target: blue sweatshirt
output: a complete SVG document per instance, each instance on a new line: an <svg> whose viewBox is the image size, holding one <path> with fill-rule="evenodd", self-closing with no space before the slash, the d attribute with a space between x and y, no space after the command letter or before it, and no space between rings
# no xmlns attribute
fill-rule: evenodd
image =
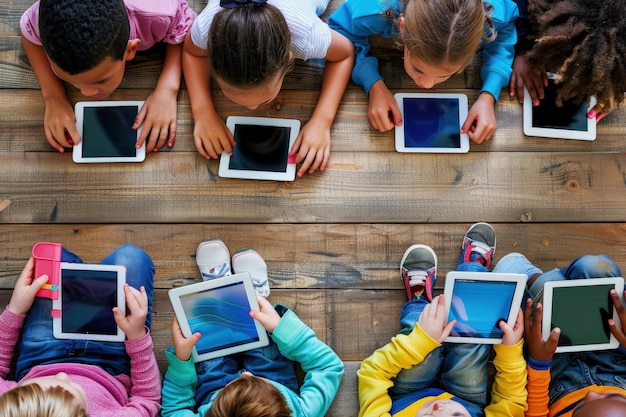
<svg viewBox="0 0 626 417"><path fill-rule="evenodd" d="M403 8L400 0L392 0L388 2L379 0L347 0L329 17L329 27L341 33L353 42L355 49L355 62L352 72L352 81L364 88L367 95L373 84L382 78L378 71L378 62L376 58L368 54L370 49L369 36L374 35L381 35L388 38L399 35L397 27L383 16L382 12L391 7L399 14ZM517 6L513 0L490 0L489 3L494 7L491 15L497 35L496 39L490 42L483 42L483 49L481 73L483 84L480 92L489 92L497 101L502 88L508 84L512 72L511 67L514 56L514 49L517 39L515 20L518 16Z"/></svg>

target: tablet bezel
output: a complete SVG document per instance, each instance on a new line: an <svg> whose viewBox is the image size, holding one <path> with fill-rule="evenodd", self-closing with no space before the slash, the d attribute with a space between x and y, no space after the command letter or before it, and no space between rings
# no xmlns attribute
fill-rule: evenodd
<svg viewBox="0 0 626 417"><path fill-rule="evenodd" d="M231 156L224 151L221 155L218 174L220 177L227 178L285 181L294 181L296 173L296 163L288 160L285 172L277 172L231 169L229 166ZM286 127L290 128L289 147L290 152L298 136L301 124L299 120L295 119L288 119L240 116L229 116L226 121L226 125L233 135L235 134L235 125L250 125L278 127Z"/></svg>
<svg viewBox="0 0 626 417"><path fill-rule="evenodd" d="M445 308L446 317L449 317L454 287L456 280L468 280L490 282L490 283L499 282L516 283L507 320L508 324L513 327L517 319L524 293L526 282L528 278L525 274L482 272L452 271L447 274L444 288ZM502 342L502 337L490 337L448 336L444 341L454 343L498 344Z"/></svg>
<svg viewBox="0 0 626 417"><path fill-rule="evenodd" d="M126 268L121 265L88 264L82 263L78 263L60 262L60 275L58 293L58 298L52 301L53 317L53 334L55 338L60 339L85 340L98 341L123 342L125 339L125 334L122 329L117 326L117 332L115 335L74 333L64 332L62 326L63 304L63 270L70 270L93 271L109 271L117 273L117 306L125 316L126 308L124 290L124 285L126 281Z"/></svg>
<svg viewBox="0 0 626 417"><path fill-rule="evenodd" d="M85 108L100 107L121 107L130 106L137 107L137 112L139 112L145 101L84 101L75 103L76 128L81 136L81 141L73 146L72 158L75 163L98 163L121 162L143 162L145 159L145 149L146 141L140 148L136 149L136 153L134 157L100 157L86 158L82 156L82 151L84 139L84 114ZM138 139L142 129L141 125L136 132L136 139Z"/></svg>
<svg viewBox="0 0 626 417"><path fill-rule="evenodd" d="M468 99L465 94L447 93L395 93L394 97L400 109L402 115L403 121L405 120L404 107L404 98L423 98L454 99L458 101L459 107L459 123L460 145L458 148L424 147L406 147L405 144L404 130L405 124L395 127L395 147L397 152L408 153L466 153L470 150L469 138L467 134L460 134L461 126L467 118L468 112Z"/></svg>
<svg viewBox="0 0 626 417"><path fill-rule="evenodd" d="M183 334L186 338L190 338L192 333L187 316L185 312L181 301L181 297L191 294L215 289L234 284L242 283L246 293L248 303L251 310L259 311L259 307L256 295L250 274L247 272L209 280L175 288L169 290L168 294L175 314ZM191 355L194 362L199 362L217 357L221 357L262 347L269 345L268 335L261 323L253 319L258 337L257 341L242 344L199 354L195 345L192 350ZM212 337L206 334L201 337Z"/></svg>
<svg viewBox="0 0 626 417"><path fill-rule="evenodd" d="M532 122L533 102L525 85L524 88L523 117L523 131L526 136L540 137L562 139L568 139L592 141L596 140L596 118L587 118L587 130L583 131L564 129L537 127L533 126ZM591 96L588 103L587 112L594 108L596 104L596 96ZM555 80L555 75L548 73L550 79Z"/></svg>
<svg viewBox="0 0 626 417"><path fill-rule="evenodd" d="M609 277L605 278L576 279L559 281L548 281L544 283L543 292L543 301L542 336L544 340L547 340L552 329L551 325L553 305L553 293L555 288L607 285L613 285L623 303L624 281L623 277ZM605 343L570 346L558 346L555 353L616 349L620 344L613 334L609 332L609 341ZM616 308L613 307L613 313L612 317L618 328L621 328L621 322ZM609 300L609 293L605 295Z"/></svg>

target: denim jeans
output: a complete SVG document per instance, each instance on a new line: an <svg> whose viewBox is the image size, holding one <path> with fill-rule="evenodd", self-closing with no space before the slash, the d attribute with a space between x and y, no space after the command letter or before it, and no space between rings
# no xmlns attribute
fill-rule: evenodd
<svg viewBox="0 0 626 417"><path fill-rule="evenodd" d="M79 363L99 366L111 375L130 374L130 362L124 343L77 340L62 340L54 338L51 313L52 305L52 300L37 297L27 315L23 326L21 338L18 344L18 353L16 368L17 381L21 379L35 366L59 363ZM148 255L142 250L127 243L115 250L100 263L110 265L123 265L127 268L126 281L130 286L139 289L142 285L146 291L149 303L148 315L146 319L146 327L151 327L152 301L154 290L154 264ZM63 249L62 262L82 263L81 259L73 253Z"/></svg>

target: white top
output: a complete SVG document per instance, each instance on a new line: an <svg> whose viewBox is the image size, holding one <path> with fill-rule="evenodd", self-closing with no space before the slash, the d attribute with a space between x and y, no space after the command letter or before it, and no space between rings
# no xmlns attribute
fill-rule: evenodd
<svg viewBox="0 0 626 417"><path fill-rule="evenodd" d="M303 0L299 1L289 0L268 0L268 4L275 6L283 13L289 27L292 38L292 52L296 59L307 60L316 58L320 59L325 57L331 42L331 34L329 26L318 17L326 10L330 0ZM194 21L191 30L191 37L194 44L202 49L206 49L208 38L208 33L213 17L223 8L219 6L219 0L209 0L205 8Z"/></svg>

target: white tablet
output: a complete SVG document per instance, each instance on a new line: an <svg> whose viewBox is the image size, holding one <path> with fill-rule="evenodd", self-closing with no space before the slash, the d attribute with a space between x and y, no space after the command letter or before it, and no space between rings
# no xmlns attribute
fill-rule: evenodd
<svg viewBox="0 0 626 417"><path fill-rule="evenodd" d="M469 151L469 135L460 133L461 126L467 118L468 110L468 100L465 94L435 93L398 93L394 95L402 114L403 124L395 127L395 143L397 152L453 153L465 153Z"/></svg>
<svg viewBox="0 0 626 417"><path fill-rule="evenodd" d="M227 126L233 134L236 143L231 156L224 152L221 156L218 174L220 177L265 180L294 181L296 172L296 166L295 161L291 161L288 155L299 133L300 127L300 120L255 117L229 116L226 122Z"/></svg>
<svg viewBox="0 0 626 417"><path fill-rule="evenodd" d="M135 119L144 101L104 101L102 102L77 102L75 106L76 127L81 137L81 141L73 147L73 160L77 163L132 162L142 162L145 158L145 141L141 148L136 149L135 145L141 132L141 127L136 130L132 129Z"/></svg>
<svg viewBox="0 0 626 417"><path fill-rule="evenodd" d="M556 106L557 86L554 80L554 76L550 76L548 86L544 90L544 99L540 100L539 106L533 106L532 101L526 87L524 87L523 120L524 135L553 138L572 139L593 141L596 137L596 118L589 119L586 114L597 104L594 96L580 104L565 101L562 106Z"/></svg>
<svg viewBox="0 0 626 417"><path fill-rule="evenodd" d="M620 320L609 293L610 289L615 289L622 299L624 287L624 280L620 277L615 278L599 278L558 281L549 281L544 284L543 301L544 306L542 328L543 337L546 341L552 329L556 327L560 328L561 332L556 353L610 349L614 349L619 346L619 342L609 331L608 321L611 317L621 329Z"/></svg>
<svg viewBox="0 0 626 417"><path fill-rule="evenodd" d="M498 344L502 342L503 333L498 324L500 320L505 320L511 327L515 324L522 300L527 277L523 274L516 274L485 272L472 272L452 271L447 274L444 290L445 304L448 321L458 320L446 342L461 343Z"/></svg>
<svg viewBox="0 0 626 417"><path fill-rule="evenodd" d="M198 331L202 335L192 350L192 359L197 362L224 356L269 345L267 333L261 324L250 317L249 312L253 310L259 310L258 302L249 273L242 273L171 289L169 295L175 314L184 336L188 338Z"/></svg>
<svg viewBox="0 0 626 417"><path fill-rule="evenodd" d="M125 306L124 287L126 276L125 266L117 265L85 264L60 262L59 297L52 302L53 331L54 337L60 339L71 339L122 342L125 338L125 333L116 325L112 309L117 306L124 314L126 310Z"/></svg>

